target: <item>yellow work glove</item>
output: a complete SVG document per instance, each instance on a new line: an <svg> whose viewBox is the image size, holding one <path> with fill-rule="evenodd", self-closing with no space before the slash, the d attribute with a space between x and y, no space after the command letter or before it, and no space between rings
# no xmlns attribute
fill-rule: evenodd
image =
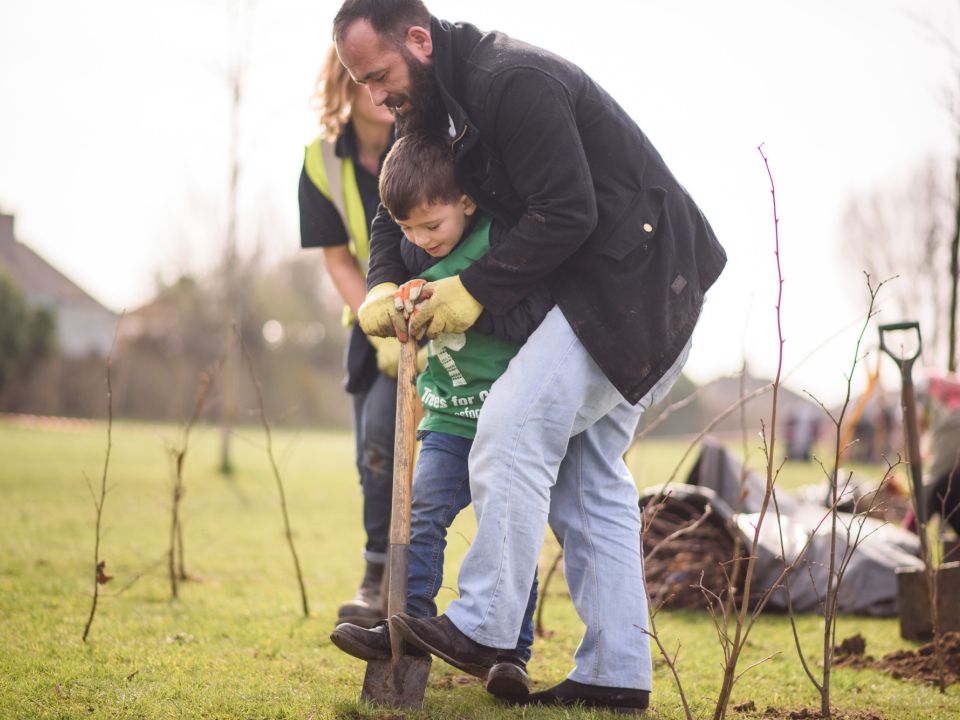
<svg viewBox="0 0 960 720"><path fill-rule="evenodd" d="M409 331L418 338L424 335L433 339L443 333L462 333L473 325L483 309L479 302L465 289L458 275L425 284L420 290L410 317Z"/></svg>
<svg viewBox="0 0 960 720"><path fill-rule="evenodd" d="M396 336L402 341L406 341L406 323L402 313L396 310L393 297L394 291L398 288L395 283L386 282L381 283L370 289L364 301L358 309L357 316L362 330L369 336L385 337Z"/></svg>
<svg viewBox="0 0 960 720"><path fill-rule="evenodd" d="M398 372L401 344L395 337L386 337L368 336L368 339L375 350L378 370L388 377L396 379L398 376Z"/></svg>

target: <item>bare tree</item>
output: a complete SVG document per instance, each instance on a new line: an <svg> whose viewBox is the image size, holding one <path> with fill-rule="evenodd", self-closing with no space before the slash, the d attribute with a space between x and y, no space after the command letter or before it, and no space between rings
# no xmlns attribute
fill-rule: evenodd
<svg viewBox="0 0 960 720"><path fill-rule="evenodd" d="M99 489L99 493L95 493L90 478L84 475L94 503L95 511L95 536L93 566L93 587L91 607L89 615L83 631L82 640L86 642L94 619L98 604L100 586L105 584L113 578L105 572L106 562L101 558L100 549L102 536L101 534L103 511L108 490L107 480L112 448L113 410L113 392L111 374L113 354L116 346L117 336L115 331L113 342L107 357L105 374L107 406L107 436L104 462ZM117 332L123 316L122 314L117 326Z"/></svg>
<svg viewBox="0 0 960 720"><path fill-rule="evenodd" d="M772 498L780 468L775 465L775 451L778 399L783 363L782 300L783 278L780 254L779 219L777 209L775 185L767 157L763 154L762 143L757 149L763 159L770 183L774 229L776 267L777 271L777 300L775 305L778 338L777 369L772 386L771 413L768 437L764 432L764 448L767 460L766 485L757 519L744 573L744 589L738 608L734 602L731 608L735 610L732 632L725 621L723 627L718 626L718 632L724 654L724 669L721 687L714 713L714 720L720 720L726 716L734 685L747 670L737 674L738 662L760 607L748 616L754 572L758 555L761 529Z"/></svg>
<svg viewBox="0 0 960 720"><path fill-rule="evenodd" d="M931 367L939 357L952 362L950 319L955 313L951 308L952 282L951 246L956 235L952 216L958 210L944 164L931 158L927 160L899 187L881 189L849 199L843 219L845 248L850 260L872 277L887 278L899 275L901 280L890 285L886 293L894 316L916 318L924 329L926 344L924 363Z"/></svg>
<svg viewBox="0 0 960 720"><path fill-rule="evenodd" d="M246 31L250 25L248 16L252 15L251 0L233 0L229 5L231 28L234 46L226 77L230 98L230 122L227 226L223 252L224 288L224 356L221 398L221 447L220 470L224 475L232 473L231 445L232 427L235 420L237 385L236 367L239 360L234 354L234 325L241 325L242 302L239 279L239 262L240 258L238 238L239 192L242 169L240 147L243 88L246 71L247 42Z"/></svg>
<svg viewBox="0 0 960 720"><path fill-rule="evenodd" d="M721 720L726 717L735 685L747 671L770 658L765 658L737 672L741 657L757 619L791 567L785 567L777 580L754 595L753 588L763 525L768 516L780 470L775 461L776 424L779 392L783 366L783 336L781 320L783 278L780 253L779 221L773 175L761 145L757 148L763 160L769 178L773 213L776 265L778 284L775 314L777 325L777 370L773 383L749 395L743 395L724 415L731 413L753 395L769 390L772 394L769 434L765 423L763 431L763 448L767 463L765 486L759 509L751 523L753 530L745 556L738 547L733 560L736 573L743 572L742 591L736 599L720 597L701 582L696 586L706 597L723 655L721 687L716 700L713 715L714 720ZM684 705L685 716L691 720L692 715L684 694L677 665L679 649L671 656L659 637L655 622L657 607L651 603L648 590L648 603L651 609L650 637L657 646L673 675ZM705 513L688 527L677 530L667 541L688 532L708 517ZM653 523L649 513L658 513L659 507L647 505L644 519L645 531ZM665 485L661 495L661 508L669 495ZM727 576L724 590L734 587L733 579ZM802 557L805 547L797 557Z"/></svg>
<svg viewBox="0 0 960 720"><path fill-rule="evenodd" d="M824 413L829 417L834 429L832 468L817 460L829 484L828 512L825 518L829 520L829 558L827 562L826 586L823 598L818 596L824 617L820 679L816 677L801 645L792 598L789 573L784 575L784 584L789 618L796 648L804 671L821 697L821 718L831 718L831 676L842 581L856 551L873 531L864 529L867 519L882 501L882 490L898 463L888 464L868 507L859 507L853 516L841 516L839 506L850 496L852 473L840 478L840 464L847 447L844 421L851 402L853 377L857 367L862 362L861 349L864 336L874 315L877 296L886 281L880 282L875 288L866 273L866 283L869 294L869 306L855 345L850 369L846 376L846 390L843 402L836 413L830 411L821 401L817 401ZM788 566L788 553L781 526L779 537L784 566ZM780 526L780 509L776 506L777 521Z"/></svg>
<svg viewBox="0 0 960 720"><path fill-rule="evenodd" d="M927 341L926 366L942 365L950 372L957 371L957 340L958 280L960 276L960 128L960 45L953 36L914 16L914 21L932 44L942 46L952 66L953 83L942 89L942 104L951 124L952 133L958 143L950 161L926 159L901 186L876 190L849 201L844 224L847 248L851 259L874 277L902 276L905 281L890 287L901 316L912 316L921 322Z"/></svg>
<svg viewBox="0 0 960 720"><path fill-rule="evenodd" d="M958 148L954 169L953 230L950 240L950 291L949 312L948 355L947 370L952 373L957 370L956 352L957 328L956 330L958 298L958 282L960 282L960 235L960 148ZM960 125L960 121L955 117L956 124Z"/></svg>
<svg viewBox="0 0 960 720"><path fill-rule="evenodd" d="M537 637L543 638L548 637L548 633L543 623L543 612L545 603L548 596L548 590L552 580L563 558L563 551L560 547L543 581L540 586L540 590L536 613L535 624L535 632Z"/></svg>
<svg viewBox="0 0 960 720"><path fill-rule="evenodd" d="M950 212L952 224L949 240L950 249L948 329L947 369L950 373L957 371L957 335L958 283L960 279L960 223L960 47L953 36L943 32L927 23L923 23L926 33L937 43L943 46L949 54L953 67L953 85L944 89L943 104L952 122L952 132L957 141L953 161L953 193L950 199Z"/></svg>
<svg viewBox="0 0 960 720"><path fill-rule="evenodd" d="M272 434L271 428L267 419L262 388L255 371L253 360L238 329L234 326L233 330L240 348L240 352L245 360L248 369L251 382L255 390L259 416L265 433L266 443L266 449L272 472L276 483L284 526L285 536L291 555L299 587L303 614L305 618L309 618L309 605L301 565L294 541L294 535L291 525L283 480L273 451Z"/></svg>
<svg viewBox="0 0 960 720"><path fill-rule="evenodd" d="M171 518L168 555L168 572L171 590L171 599L177 599L179 582L190 579L186 571L183 535L183 526L180 507L185 491L185 466L192 430L203 414L207 399L223 363L223 358L201 374L196 392L192 414L184 426L179 445L170 449L170 455L173 467ZM228 346L228 353L233 353L235 342Z"/></svg>

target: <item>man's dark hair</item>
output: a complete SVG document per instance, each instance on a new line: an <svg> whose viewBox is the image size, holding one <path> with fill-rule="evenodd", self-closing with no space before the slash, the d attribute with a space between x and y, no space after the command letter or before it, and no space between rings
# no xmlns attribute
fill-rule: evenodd
<svg viewBox="0 0 960 720"><path fill-rule="evenodd" d="M368 21L374 30L380 35L391 39L394 43L402 42L407 30L414 25L430 29L431 14L421 0L346 0L335 17L333 24L333 38L335 42L340 42L349 26L355 21L363 19Z"/></svg>
<svg viewBox="0 0 960 720"><path fill-rule="evenodd" d="M453 148L449 139L438 134L414 132L399 138L394 144L384 161L379 180L381 202L397 221L406 220L414 209L421 205L455 203L463 194L455 177Z"/></svg>

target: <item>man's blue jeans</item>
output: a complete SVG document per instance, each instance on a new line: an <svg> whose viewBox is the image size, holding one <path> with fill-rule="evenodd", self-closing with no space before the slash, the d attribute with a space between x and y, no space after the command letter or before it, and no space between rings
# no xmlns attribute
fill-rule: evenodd
<svg viewBox="0 0 960 720"><path fill-rule="evenodd" d="M407 612L416 617L434 617L437 613L435 599L443 579L443 565L447 531L458 514L471 503L468 463L472 440L440 432L430 432L424 436L415 468L412 499ZM537 575L535 569L527 584L529 590L527 603L520 626L516 649L517 654L525 663L530 658L533 639L533 616L537 599Z"/></svg>
<svg viewBox="0 0 960 720"><path fill-rule="evenodd" d="M366 562L386 563L391 511L393 463L397 384L396 380L379 373L372 385L367 391L353 395L354 425L356 460L363 497L363 523L367 538L364 554Z"/></svg>
<svg viewBox="0 0 960 720"><path fill-rule="evenodd" d="M569 679L592 685L651 690L652 672L640 535L641 523L636 485L623 459L643 411L664 398L680 373L689 351L689 342L668 371L639 403L631 406L615 388L587 352L558 308L553 308L494 384L481 412L469 464L471 488L479 528L458 574L460 596L447 607L446 616L472 640L491 647L512 648L520 631L529 578L537 564L548 522L564 549L564 573L574 605L586 628Z"/></svg>

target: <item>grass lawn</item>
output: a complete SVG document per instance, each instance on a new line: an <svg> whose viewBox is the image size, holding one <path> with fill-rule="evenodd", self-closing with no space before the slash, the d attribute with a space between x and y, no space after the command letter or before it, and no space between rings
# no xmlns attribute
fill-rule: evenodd
<svg viewBox="0 0 960 720"><path fill-rule="evenodd" d="M327 638L339 604L351 596L360 575L360 497L352 464L352 439L348 434L331 432L277 432L274 445L284 477L298 550L305 572L312 617L304 619L261 432L255 427L241 429L233 442L237 472L229 479L216 474L219 436L213 428L199 428L187 461L187 491L183 501L186 567L198 580L184 584L178 600L171 603L165 565L171 485L168 447L177 442L178 427L116 423L101 554L115 579L106 586L88 643L80 642L90 603L95 511L83 475L98 485L105 449L106 425L98 423L39 425L0 420L0 648L0 718L396 718L398 714L357 704L364 666L336 650ZM785 618L771 615L757 624L740 668L769 655L775 658L747 674L735 691L734 701L793 708L819 704L799 665ZM960 718L960 687L952 687L946 697L929 688L897 681L877 672L840 669L834 673L834 705L840 709L869 708L888 718ZM710 619L701 613L664 613L659 616L660 633L670 648L680 644L680 672L696 712L709 717L720 680L720 651ZM505 708L495 704L477 682L436 662L420 718L512 718L601 717L600 712ZM555 581L545 609L545 625L553 635L537 642L530 670L536 685L543 688L565 677L581 628L561 581ZM837 637L863 633L874 656L912 645L899 639L897 621L844 617ZM652 442L630 456L641 485L669 476L686 446ZM458 519L451 536L442 605L454 596L456 572L474 527L471 512ZM679 698L666 666L656 658L652 718L682 718ZM813 466L791 466L783 483L817 482L820 474ZM803 639L811 650L819 646L820 618L803 618ZM552 560L557 548L551 537L545 546L542 566Z"/></svg>

